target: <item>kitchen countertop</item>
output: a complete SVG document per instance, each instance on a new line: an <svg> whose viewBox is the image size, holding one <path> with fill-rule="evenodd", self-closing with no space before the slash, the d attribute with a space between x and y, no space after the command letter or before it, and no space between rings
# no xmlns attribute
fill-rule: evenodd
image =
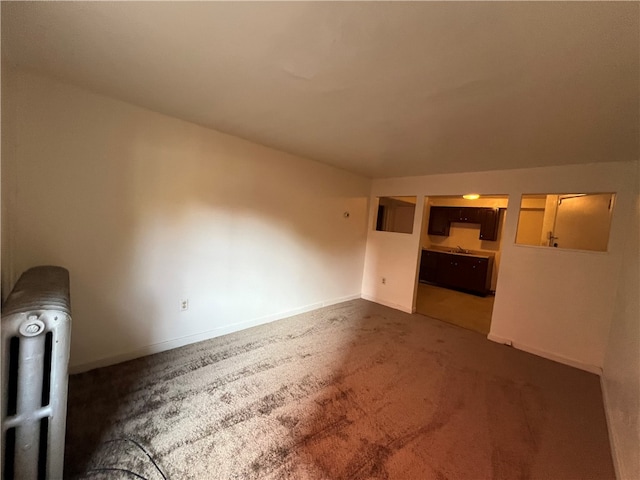
<svg viewBox="0 0 640 480"><path fill-rule="evenodd" d="M439 253L444 253L448 254L464 256L465 257L480 258L487 259L495 256L492 254L484 253L471 250L466 250L470 253L464 253L456 252L455 248L443 247L423 247L422 249L427 251L431 251Z"/></svg>

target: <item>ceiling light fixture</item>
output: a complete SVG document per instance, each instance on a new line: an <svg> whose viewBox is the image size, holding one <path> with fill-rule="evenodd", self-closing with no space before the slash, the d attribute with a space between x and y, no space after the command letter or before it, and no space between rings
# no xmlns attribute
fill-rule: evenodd
<svg viewBox="0 0 640 480"><path fill-rule="evenodd" d="M462 198L469 200L476 200L481 196L478 194L466 194L462 196L464 197Z"/></svg>

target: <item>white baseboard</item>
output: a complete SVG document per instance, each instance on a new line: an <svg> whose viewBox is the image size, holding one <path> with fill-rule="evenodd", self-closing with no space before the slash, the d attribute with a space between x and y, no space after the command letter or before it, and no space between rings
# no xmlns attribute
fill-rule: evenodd
<svg viewBox="0 0 640 480"><path fill-rule="evenodd" d="M588 364L546 351L517 342L514 342L508 338L489 333L487 337L488 339L497 343L508 345L520 350L560 363L602 376L602 368L598 366Z"/></svg>
<svg viewBox="0 0 640 480"><path fill-rule="evenodd" d="M412 308L408 308L399 304L394 303L386 301L382 299L363 294L360 298L376 303L398 310L402 311L406 313L413 313Z"/></svg>
<svg viewBox="0 0 640 480"><path fill-rule="evenodd" d="M615 475L617 479L622 479L621 470L620 459L617 453L617 438L613 430L612 425L613 420L610 415L608 392L606 388L605 380L602 374L600 378L601 389L603 397L603 402L610 444L610 448L614 467Z"/></svg>
<svg viewBox="0 0 640 480"><path fill-rule="evenodd" d="M85 372L94 369L116 364L137 358L162 352L242 330L311 311L324 307L361 298L360 294L354 294L311 304L298 308L228 325L207 331L153 344L143 346L135 349L116 353L85 363L69 366L69 373L73 374Z"/></svg>

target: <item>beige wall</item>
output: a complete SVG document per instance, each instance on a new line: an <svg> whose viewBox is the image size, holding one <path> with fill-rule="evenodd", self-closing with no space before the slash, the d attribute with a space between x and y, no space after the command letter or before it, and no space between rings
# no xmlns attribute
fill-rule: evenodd
<svg viewBox="0 0 640 480"><path fill-rule="evenodd" d="M17 109L3 111L2 124L15 127L5 140L11 153L3 158L3 207L7 207L7 237L2 264L6 287L26 268L40 264L58 264L70 269L72 286L73 330L71 365L76 370L178 346L360 295L366 236L370 180L346 172L268 148L27 73L16 72L5 87ZM189 298L189 311L180 312L180 299Z"/></svg>
<svg viewBox="0 0 640 480"><path fill-rule="evenodd" d="M543 221L539 245L549 246L549 240L548 233L554 231L554 226L558 204L558 195L547 195L545 205Z"/></svg>
<svg viewBox="0 0 640 480"><path fill-rule="evenodd" d="M624 262L605 354L602 383L610 435L618 478L628 480L640 478L640 456L639 452L640 440L640 294L640 178L636 170L635 177L637 181L634 212L625 218L625 228L627 241L624 252Z"/></svg>
<svg viewBox="0 0 640 480"><path fill-rule="evenodd" d="M557 209L554 234L557 238L557 242L560 248L568 248L598 251L607 251L611 216L614 205L611 196L607 194L581 196L563 199Z"/></svg>
<svg viewBox="0 0 640 480"><path fill-rule="evenodd" d="M428 198L428 204L436 206L450 206L473 207L505 208L507 208L509 200L506 196L502 197L486 196L482 196L476 200L469 200L462 198L462 196L432 196ZM499 195L498 191L493 195Z"/></svg>
<svg viewBox="0 0 640 480"><path fill-rule="evenodd" d="M512 343L515 347L591 371L601 372L607 337L612 318L623 256L623 244L631 209L633 182L636 164L632 162L611 163L415 177L373 180L372 196L395 195L459 195L471 191L488 194L499 192L508 195L510 199L520 199L522 194L536 192L563 193L569 191L618 192L616 207L614 211L608 252L583 252L518 245L514 244L518 214L507 211L502 244L502 258L498 280L490 336L495 341ZM370 229L363 280L362 296L388 304L397 304L402 309L410 311L413 307L420 240L413 242L388 236L383 239ZM393 288L380 284L379 279L384 275Z"/></svg>
<svg viewBox="0 0 640 480"><path fill-rule="evenodd" d="M6 68L3 63L2 67L1 84L1 112L2 116L1 129L1 152L2 156L1 177L2 186L0 188L2 197L1 208L1 248L2 270L0 279L1 281L2 301L6 298L11 285L10 270L8 267L11 252L8 247L9 230L8 219L8 195L9 189L4 187L7 179L11 177L13 173L11 170L12 163L7 160L14 156L15 134L16 122L3 121L9 118L16 118L15 99L9 92L9 85L10 83Z"/></svg>
<svg viewBox="0 0 640 480"><path fill-rule="evenodd" d="M519 208L516 243L531 245L547 245L547 241L540 241L543 236L542 230L545 216L545 208L547 197L546 195L526 195L519 199Z"/></svg>
<svg viewBox="0 0 640 480"><path fill-rule="evenodd" d="M519 216L516 239L516 243L527 245L544 245L541 242L543 225L545 212L544 209L520 209Z"/></svg>

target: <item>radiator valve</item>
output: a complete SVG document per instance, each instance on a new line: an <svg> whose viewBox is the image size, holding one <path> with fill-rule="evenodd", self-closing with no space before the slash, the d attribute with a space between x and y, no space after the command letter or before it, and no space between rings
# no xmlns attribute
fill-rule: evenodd
<svg viewBox="0 0 640 480"><path fill-rule="evenodd" d="M36 336L43 332L45 328L45 324L41 321L40 321L36 315L29 315L27 320L20 325L19 330L20 334L26 337L31 337Z"/></svg>

